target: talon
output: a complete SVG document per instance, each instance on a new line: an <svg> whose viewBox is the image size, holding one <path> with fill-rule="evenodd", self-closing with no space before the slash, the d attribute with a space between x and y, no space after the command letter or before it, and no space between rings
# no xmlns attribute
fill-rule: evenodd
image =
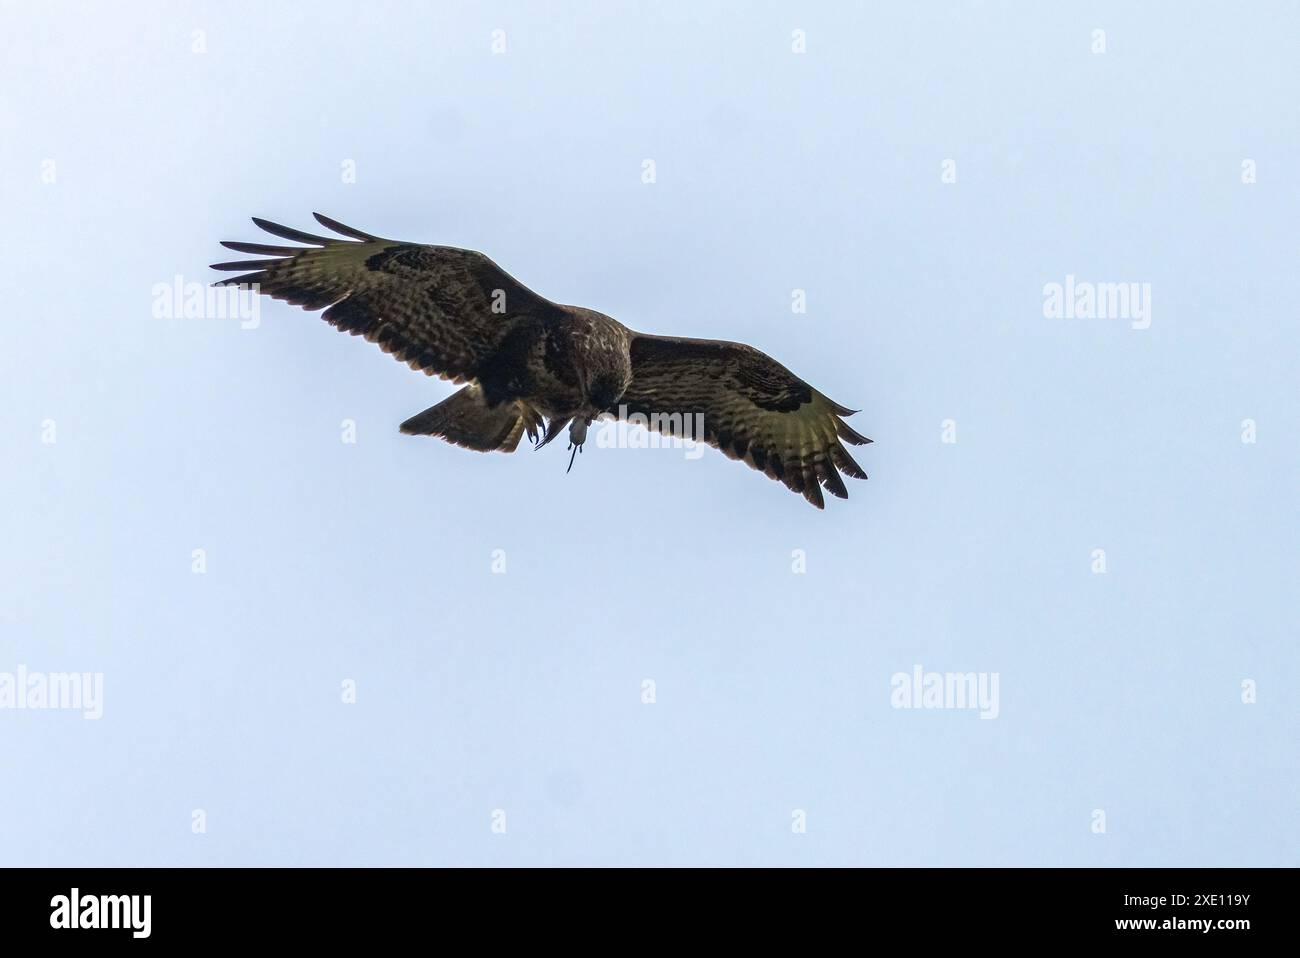
<svg viewBox="0 0 1300 958"><path fill-rule="evenodd" d="M569 419L553 419L547 426L545 434L535 448L539 449L551 442L564 428L569 423Z"/></svg>

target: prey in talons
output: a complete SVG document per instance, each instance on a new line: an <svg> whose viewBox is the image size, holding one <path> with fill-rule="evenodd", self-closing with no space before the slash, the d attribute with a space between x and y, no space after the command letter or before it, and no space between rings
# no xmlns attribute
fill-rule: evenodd
<svg viewBox="0 0 1300 958"><path fill-rule="evenodd" d="M568 425L570 442L565 451L572 451L566 474L571 470L577 454L581 452L586 440L588 427L591 420L578 417L571 420L566 418L555 418L548 424L544 435L538 440L535 433L532 434L535 450L539 450L553 439Z"/></svg>

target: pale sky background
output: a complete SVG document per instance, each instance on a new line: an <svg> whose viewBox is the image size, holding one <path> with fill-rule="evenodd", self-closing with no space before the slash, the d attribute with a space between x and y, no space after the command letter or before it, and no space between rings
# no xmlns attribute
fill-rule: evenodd
<svg viewBox="0 0 1300 958"><path fill-rule="evenodd" d="M1300 865L1298 650L1300 11L1294 4L892 4L141 3L0 5L0 242L5 314L1 329L0 669L103 672L105 716L0 709L0 865ZM858 414L851 423L876 443L854 452L872 477L823 512L720 454L590 448L566 477L564 445L491 456L397 433L399 423L452 391L295 308L266 300L256 331L227 320L153 318L151 288L176 276L207 283L223 239L259 240L251 214L310 229L313 209L387 237L479 248L543 296L596 308L644 331L749 341ZM891 709L890 676L915 667L1000 674L1000 715ZM1065 279L1152 284L1152 324L1043 318L1043 285ZM793 289L807 290L807 314L791 313Z"/></svg>

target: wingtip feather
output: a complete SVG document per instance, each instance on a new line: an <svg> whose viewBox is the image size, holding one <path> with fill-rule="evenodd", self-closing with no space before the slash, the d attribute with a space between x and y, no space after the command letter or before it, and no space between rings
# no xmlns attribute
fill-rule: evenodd
<svg viewBox="0 0 1300 958"><path fill-rule="evenodd" d="M842 439L854 445L864 445L872 442L872 440L862 435L838 418L835 421L836 434Z"/></svg>
<svg viewBox="0 0 1300 958"><path fill-rule="evenodd" d="M380 238L344 224L319 212L313 212L313 217L322 225L344 236L365 242L381 240Z"/></svg>
<svg viewBox="0 0 1300 958"><path fill-rule="evenodd" d="M275 223L259 217L251 217L252 221L262 230L285 239L310 245L325 246L339 241L328 238L311 234Z"/></svg>

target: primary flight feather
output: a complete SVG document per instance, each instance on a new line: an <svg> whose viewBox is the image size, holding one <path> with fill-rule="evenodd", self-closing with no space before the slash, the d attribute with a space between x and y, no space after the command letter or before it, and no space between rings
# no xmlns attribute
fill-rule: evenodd
<svg viewBox="0 0 1300 958"><path fill-rule="evenodd" d="M310 234L256 218L253 222L270 234L304 246L286 246L226 241L221 245L259 259L214 264L213 269L243 272L216 285L251 285L270 296L312 310L324 309L323 318L339 329L367 339L412 367L466 385L451 397L402 423L402 433L437 436L473 450L513 452L525 432L541 447L568 426L573 455L582 448L591 421L603 415L639 415L653 429L703 441L779 481L822 509L822 488L843 499L848 494L840 472L860 480L868 477L842 445L870 443L842 420L854 412L836 404L762 352L742 343L641 334L592 309L555 304L521 285L481 252L382 239L315 213L317 221L344 239ZM689 435L693 422L702 424L703 435Z"/></svg>

